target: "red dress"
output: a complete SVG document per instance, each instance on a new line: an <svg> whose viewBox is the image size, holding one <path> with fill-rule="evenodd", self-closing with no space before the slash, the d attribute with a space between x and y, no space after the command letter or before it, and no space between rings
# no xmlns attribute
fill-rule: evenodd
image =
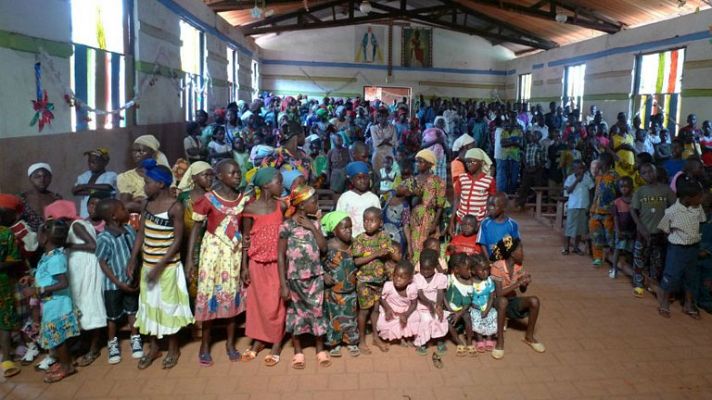
<svg viewBox="0 0 712 400"><path fill-rule="evenodd" d="M281 208L278 201L275 209L271 214L258 215L244 214L243 217L253 218L253 223L250 233L250 247L248 251L248 265L250 277L250 284L247 289L246 312L246 324L245 333L247 337L269 343L277 343L282 340L285 327L286 309L280 295L280 282L277 263L278 251L279 229L283 219Z"/></svg>

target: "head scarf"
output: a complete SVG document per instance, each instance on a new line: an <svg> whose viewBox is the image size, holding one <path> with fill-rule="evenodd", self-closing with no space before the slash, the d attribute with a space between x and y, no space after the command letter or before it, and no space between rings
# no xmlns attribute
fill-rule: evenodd
<svg viewBox="0 0 712 400"><path fill-rule="evenodd" d="M92 150L84 152L84 155L93 155L104 159L108 161L110 159L109 155L109 151L107 148L103 147L99 147L99 148Z"/></svg>
<svg viewBox="0 0 712 400"><path fill-rule="evenodd" d="M316 193L315 189L309 186L305 185L299 185L293 189L290 195L289 201L290 205L285 214L286 217L290 217L295 214L298 205L304 202L312 197Z"/></svg>
<svg viewBox="0 0 712 400"><path fill-rule="evenodd" d="M184 174L183 177L178 185L178 189L182 191L188 191L194 189L195 184L192 177L198 175L203 172L212 168L210 164L206 162L202 161L198 161L191 164Z"/></svg>
<svg viewBox="0 0 712 400"><path fill-rule="evenodd" d="M27 174L29 178L34 172L35 172L40 169L44 169L48 171L51 175L52 174L52 170L50 165L46 163L36 163L31 165L28 169Z"/></svg>
<svg viewBox="0 0 712 400"><path fill-rule="evenodd" d="M348 164L345 169L346 174L348 178L352 178L359 174L369 174L368 164L362 161L355 161Z"/></svg>
<svg viewBox="0 0 712 400"><path fill-rule="evenodd" d="M420 158L426 161L432 165L433 167L437 165L437 159L435 155L432 151L427 149L423 149L416 154L416 159Z"/></svg>
<svg viewBox="0 0 712 400"><path fill-rule="evenodd" d="M482 161L482 171L486 174L490 173L489 172L492 164L491 160L484 150L478 148L474 148L467 151L465 155L465 159L476 159Z"/></svg>
<svg viewBox="0 0 712 400"><path fill-rule="evenodd" d="M291 194L293 184L296 179L300 176L304 176L300 171L295 169L296 170L286 170L281 172L283 179L283 188L287 195Z"/></svg>
<svg viewBox="0 0 712 400"><path fill-rule="evenodd" d="M322 118L326 117L328 113L328 111L324 108L319 108L315 113L317 117Z"/></svg>
<svg viewBox="0 0 712 400"><path fill-rule="evenodd" d="M18 213L22 213L22 202L21 198L15 195L9 194L0 194L0 208L5 209L10 209L14 210Z"/></svg>
<svg viewBox="0 0 712 400"><path fill-rule="evenodd" d="M333 211L324 215L321 220L321 224L323 232L327 234L333 232L335 228L340 222L346 218L349 218L349 214L343 211Z"/></svg>
<svg viewBox="0 0 712 400"><path fill-rule="evenodd" d="M170 187L173 181L173 177L169 170L168 171L162 168L158 168L159 165L157 164L156 160L148 159L143 161L141 165L145 171L145 175L153 180L164 184L166 187Z"/></svg>
<svg viewBox="0 0 712 400"><path fill-rule="evenodd" d="M474 138L468 134L463 134L462 136L455 141L452 148L453 152L459 152L462 147L466 146L475 142Z"/></svg>
<svg viewBox="0 0 712 400"><path fill-rule="evenodd" d="M77 212L76 206L73 201L65 200L58 200L45 207L44 214L45 220L58 219L66 219L75 220L79 218Z"/></svg>
<svg viewBox="0 0 712 400"><path fill-rule="evenodd" d="M254 176L253 180L254 186L261 187L269 183L273 180L277 173L276 169L272 167L264 167L258 169Z"/></svg>
<svg viewBox="0 0 712 400"><path fill-rule="evenodd" d="M505 260L509 258L514 251L516 250L520 243L520 238L514 238L509 235L505 235L494 247L490 256L490 260L493 261Z"/></svg>
<svg viewBox="0 0 712 400"><path fill-rule="evenodd" d="M134 140L134 144L138 144L143 145L151 149L155 152L159 150L160 146L160 142L157 140L155 136L151 135L144 135L140 136Z"/></svg>
<svg viewBox="0 0 712 400"><path fill-rule="evenodd" d="M250 117L254 115L254 113L253 112L248 110L249 111L245 111L240 118L243 122L247 122Z"/></svg>

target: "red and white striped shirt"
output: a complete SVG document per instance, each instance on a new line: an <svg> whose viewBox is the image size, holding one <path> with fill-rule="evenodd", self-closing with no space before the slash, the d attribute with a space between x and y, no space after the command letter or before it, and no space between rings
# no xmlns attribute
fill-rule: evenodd
<svg viewBox="0 0 712 400"><path fill-rule="evenodd" d="M468 173L464 173L459 175L455 180L454 189L455 195L459 197L459 206L456 212L457 219L460 220L466 215L474 215L480 223L486 216L487 202L490 195L496 194L496 186L494 178L481 172L476 178Z"/></svg>

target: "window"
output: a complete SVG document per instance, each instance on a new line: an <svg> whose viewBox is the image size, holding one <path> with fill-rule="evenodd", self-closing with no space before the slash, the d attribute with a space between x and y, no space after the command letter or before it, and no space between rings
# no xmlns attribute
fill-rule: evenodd
<svg viewBox="0 0 712 400"><path fill-rule="evenodd" d="M636 73L634 83L634 110L641 118L642 126L647 127L652 116L663 116L662 126L670 131L671 135L676 132L676 121L679 121L680 109L680 96L685 48L680 48L662 52L638 55L636 59Z"/></svg>
<svg viewBox="0 0 712 400"><path fill-rule="evenodd" d="M98 128L110 129L114 127L125 127L126 109L114 113L106 112L118 109L126 103L127 92L132 92L132 84L126 82L127 70L132 74L133 63L127 63L125 55L130 53L128 43L128 21L125 1L81 0L71 0L72 38L74 45L74 52L70 61L70 86L79 102L71 115L72 131L94 130Z"/></svg>
<svg viewBox="0 0 712 400"><path fill-rule="evenodd" d="M259 65L257 61L253 59L252 62L252 79L251 83L253 91L253 97L255 98L259 96L259 90L260 92L259 84L260 78L259 69Z"/></svg>
<svg viewBox="0 0 712 400"><path fill-rule="evenodd" d="M229 47L227 49L227 57L228 63L227 68L228 94L228 98L229 102L234 102L238 100L238 94L239 86L238 82L239 58L239 52Z"/></svg>
<svg viewBox="0 0 712 400"><path fill-rule="evenodd" d="M562 98L562 106L569 106L572 111L576 109L582 110L583 102L586 64L578 64L580 65L567 66L565 70L564 79L564 90Z"/></svg>
<svg viewBox="0 0 712 400"><path fill-rule="evenodd" d="M517 98L519 102L528 102L531 97L531 93L532 75L531 73L527 74L520 74L518 81L518 94Z"/></svg>
<svg viewBox="0 0 712 400"><path fill-rule="evenodd" d="M207 81L204 76L205 68L205 40L204 33L186 22L181 20L179 23L180 29L180 36L182 44L180 51L181 59L181 67L185 74L183 81L183 87L181 95L181 104L184 110L186 120L193 120L197 110L206 108L207 102Z"/></svg>

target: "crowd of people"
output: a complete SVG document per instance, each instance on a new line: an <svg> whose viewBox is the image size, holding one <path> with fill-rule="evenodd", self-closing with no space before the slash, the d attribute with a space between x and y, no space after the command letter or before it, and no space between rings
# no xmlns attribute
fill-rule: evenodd
<svg viewBox="0 0 712 400"><path fill-rule="evenodd" d="M264 96L250 103L236 102L209 115L201 110L187 126L183 155L171 166L154 135L139 136L130 147L134 167L120 174L109 171L110 150L102 147L85 152L89 169L78 176L69 201L50 190L54 170L46 163L34 163L26 170L31 189L19 195L0 194L0 338L3 374L9 378L47 352L34 367L45 372L45 382L57 382L98 360L105 342L109 365L122 362L119 330L128 324L130 353L143 370L159 359L164 369L175 367L180 357L179 333L190 329L200 344L198 363L206 368L212 365L213 330L226 329L225 351L230 361L252 362L264 350L263 364L269 367L280 363L284 341L291 337L294 351L290 366L305 369L304 337L314 337L317 365L328 368L335 358L385 352L395 343L432 357L435 367L442 367L447 340L454 342L456 355L469 358L488 351L494 359L503 359L506 320L525 321L524 343L540 354L546 347L534 337L541 300L526 293L533 277L524 267L524 253L518 223L507 214L510 204L526 208L534 186L549 186L549 197L568 196L563 254L591 254L595 268L610 263L609 277L629 274L637 298L650 291L658 297L660 315L670 318L670 302L681 291L685 313L699 319L698 306L712 312L712 224L704 218L712 209L707 168L712 166L712 131L707 120L699 131L694 114L675 136L663 129L661 115L653 115L646 130L636 115L631 126L622 112L610 128L594 105L584 118L577 109L549 104L549 112L522 104L419 98L413 106L405 99L387 104L377 100ZM235 344L244 312L244 335L252 340L251 347L239 352ZM319 198L336 200L333 208L320 206ZM168 342L164 358L159 340Z"/></svg>

